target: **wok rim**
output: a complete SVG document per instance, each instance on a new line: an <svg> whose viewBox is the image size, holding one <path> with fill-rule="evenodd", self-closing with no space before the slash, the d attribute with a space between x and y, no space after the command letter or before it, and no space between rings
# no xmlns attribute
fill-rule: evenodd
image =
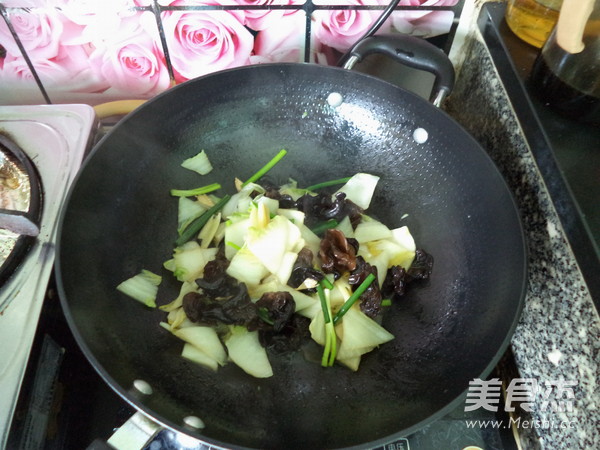
<svg viewBox="0 0 600 450"><path fill-rule="evenodd" d="M178 424L157 414L143 403L144 395L132 394L132 389L126 389L114 380L108 372L100 363L84 339L73 317L63 285L61 263L62 233L68 206L84 170L109 137L127 124L129 118L142 109L148 108L175 90L184 89L191 84L200 83L209 78L218 77L226 73L250 70L256 67L276 69L280 67L295 67L312 66L323 72L336 71L349 72L360 78L365 77L399 90L429 104L434 111L441 114L468 139L474 143L473 148L477 148L483 157L488 160L504 187L512 206L511 211L519 228L522 267L519 299L509 328L500 346L478 378L486 379L504 355L509 346L522 314L527 293L529 260L529 248L521 214L513 192L499 168L489 154L475 138L447 112L435 106L412 92L372 75L332 66L323 66L312 63L265 63L267 64L250 65L213 72L177 85L151 98L119 121L110 131L97 142L85 159L79 171L69 187L59 218L57 229L56 252L54 270L60 303L70 330L83 354L103 380L127 403L164 428L190 436L209 445L230 449L250 450L254 448L229 443L202 435L200 431L196 432L182 424ZM422 420L393 434L366 443L343 447L332 447L338 449L361 449L380 446L411 435L427 425L440 419L458 407L464 401L468 388L461 393L439 410Z"/></svg>

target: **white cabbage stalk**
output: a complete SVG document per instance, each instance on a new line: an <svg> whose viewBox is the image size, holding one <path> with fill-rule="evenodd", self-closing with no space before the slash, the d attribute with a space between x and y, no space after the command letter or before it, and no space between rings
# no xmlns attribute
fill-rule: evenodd
<svg viewBox="0 0 600 450"><path fill-rule="evenodd" d="M181 231L187 227L192 221L204 213L209 208L204 205L196 200L192 200L191 198L183 197L179 197L178 204L178 229Z"/></svg>
<svg viewBox="0 0 600 450"><path fill-rule="evenodd" d="M252 227L248 230L246 245L250 252L267 268L270 273L278 275L279 280L285 284L289 278L288 267L291 274L290 260L292 258L287 254L291 252L296 253L304 246L304 240L302 239L300 229L283 216L275 216L264 229Z"/></svg>
<svg viewBox="0 0 600 450"><path fill-rule="evenodd" d="M205 151L203 150L195 156L188 159L184 160L181 166L185 168L196 172L201 175L205 175L211 172L213 169L212 165Z"/></svg>
<svg viewBox="0 0 600 450"><path fill-rule="evenodd" d="M276 212L276 214L280 215L288 219L295 225L299 227L304 224L305 216L304 212L294 209L289 209L279 208Z"/></svg>
<svg viewBox="0 0 600 450"><path fill-rule="evenodd" d="M231 328L231 333L225 341L226 346L231 360L243 370L247 373L258 378L267 378L272 376L273 372L265 348L260 344L257 331L250 332L244 326L235 326Z"/></svg>
<svg viewBox="0 0 600 450"><path fill-rule="evenodd" d="M187 317L183 308L178 308L178 309L170 311L167 316L167 320L172 330L180 327L186 321Z"/></svg>
<svg viewBox="0 0 600 450"><path fill-rule="evenodd" d="M239 251L237 251L231 260L226 272L229 275L237 279L238 281L246 283L248 287L258 285L261 281L269 272L268 270L254 254L246 247L242 247Z"/></svg>
<svg viewBox="0 0 600 450"><path fill-rule="evenodd" d="M199 349L222 366L226 363L227 358L227 354L216 332L212 327L206 326L190 326L178 329L171 326L171 331L175 336Z"/></svg>
<svg viewBox="0 0 600 450"><path fill-rule="evenodd" d="M198 236L201 242L200 247L205 249L209 247L213 240L221 222L221 213L219 212L212 216L203 227L199 233Z"/></svg>
<svg viewBox="0 0 600 450"><path fill-rule="evenodd" d="M215 371L217 370L219 366L218 362L199 349L193 345L188 343L185 343L182 351L181 356L193 362L201 365Z"/></svg>
<svg viewBox="0 0 600 450"><path fill-rule="evenodd" d="M305 225L303 223L299 228L305 246L310 249L313 254L315 260L320 250L320 245L321 239Z"/></svg>
<svg viewBox="0 0 600 450"><path fill-rule="evenodd" d="M156 307L156 296L158 291L158 287L162 280L160 276L147 270L142 270L140 273L124 281L118 285L116 289L128 296L152 308Z"/></svg>
<svg viewBox="0 0 600 450"><path fill-rule="evenodd" d="M354 238L355 236L355 232L352 226L349 216L345 216L342 220L335 228L343 233L346 238Z"/></svg>
<svg viewBox="0 0 600 450"><path fill-rule="evenodd" d="M195 282L183 282L181 285L179 294L171 303L158 307L164 311L169 312L176 309L181 307L183 298L187 293L191 292L195 292L199 289Z"/></svg>
<svg viewBox="0 0 600 450"><path fill-rule="evenodd" d="M368 353L378 346L386 342L393 340L394 336L359 310L358 307L352 307L346 313L341 321L336 327L336 332L341 338L341 343L338 349L337 358L341 360L345 360Z"/></svg>
<svg viewBox="0 0 600 450"><path fill-rule="evenodd" d="M275 199L270 198L263 195L262 195L255 197L254 202L257 204L264 204L268 211L270 215L274 215L278 213L277 212L279 208L279 201Z"/></svg>
<svg viewBox="0 0 600 450"><path fill-rule="evenodd" d="M225 228L225 255L227 259L231 260L238 251L239 248L243 247L245 242L247 233L251 223L249 219L245 219L229 223L228 222Z"/></svg>
<svg viewBox="0 0 600 450"><path fill-rule="evenodd" d="M392 234L392 240L409 251L416 252L416 245L414 239L409 230L407 226L403 226L398 228L391 230Z"/></svg>
<svg viewBox="0 0 600 450"><path fill-rule="evenodd" d="M209 248L203 249L194 241L190 241L183 246L176 249L173 256L173 262L175 269L174 274L179 281L187 281L189 282L201 277L205 266L208 262L216 258L217 248Z"/></svg>
<svg viewBox="0 0 600 450"><path fill-rule="evenodd" d="M319 310L313 317L309 326L309 330L311 334L311 338L320 345L324 346L326 337L324 315L322 309L319 304Z"/></svg>
<svg viewBox="0 0 600 450"><path fill-rule="evenodd" d="M372 221L362 222L358 224L354 232L354 238L361 244L365 243L365 242L383 239L387 239L392 237L392 233L390 229L382 223L375 220L370 220Z"/></svg>
<svg viewBox="0 0 600 450"><path fill-rule="evenodd" d="M348 180L345 185L340 188L337 192L343 192L346 194L346 198L351 201L364 210L368 209L378 182L380 178L374 175L363 173L357 173Z"/></svg>
<svg viewBox="0 0 600 450"><path fill-rule="evenodd" d="M265 191L263 187L254 183L249 183L238 192L232 196L222 210L222 217L229 218L233 214L238 212L247 213L252 203L251 195L254 193L264 194Z"/></svg>
<svg viewBox="0 0 600 450"><path fill-rule="evenodd" d="M340 308L352 294L352 289L348 282L348 276L343 276L345 277L340 278L333 284L333 288L330 292L330 298L331 306L334 311Z"/></svg>

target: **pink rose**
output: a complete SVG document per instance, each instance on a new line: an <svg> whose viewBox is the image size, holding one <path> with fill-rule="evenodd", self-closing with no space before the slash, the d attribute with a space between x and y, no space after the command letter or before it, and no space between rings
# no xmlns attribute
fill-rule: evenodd
<svg viewBox="0 0 600 450"><path fill-rule="evenodd" d="M24 59L10 54L8 54L2 61L2 70L0 70L0 79L3 85L8 85L15 84L15 82L28 82L35 83L35 80Z"/></svg>
<svg viewBox="0 0 600 450"><path fill-rule="evenodd" d="M454 13L451 11L424 11L419 14L411 14L413 11L395 12L392 16L392 22L395 29L402 33L425 37L431 37L441 35L449 32L454 18Z"/></svg>
<svg viewBox="0 0 600 450"><path fill-rule="evenodd" d="M267 9L260 9L245 10L245 20L244 24L253 30L258 31L264 30L273 25L286 15L293 14L297 10L268 9L269 5L297 5L305 3L305 0L233 0L235 4L243 6L263 6Z"/></svg>
<svg viewBox="0 0 600 450"><path fill-rule="evenodd" d="M371 26L376 20L381 13L381 10L318 10L313 13L313 32L317 40L322 44L343 52L350 48ZM367 2L360 0L349 0L348 4L357 5L367 4ZM389 30L390 26L387 21L380 29L379 32L385 32Z"/></svg>
<svg viewBox="0 0 600 450"><path fill-rule="evenodd" d="M161 49L147 34L140 33L128 39L105 48L96 50L90 57L91 66L101 74L111 87L107 92L130 95L137 97L149 97L165 90L169 87L170 81L165 59Z"/></svg>
<svg viewBox="0 0 600 450"><path fill-rule="evenodd" d="M9 18L14 29L21 41L27 53L33 57L42 58L51 58L56 56L58 52L60 37L63 31L63 21L57 11L51 7L46 10L33 10L29 12L20 11L10 13ZM14 55L20 55L20 51L15 42L5 22L0 19L0 44L6 49L7 53Z"/></svg>
<svg viewBox="0 0 600 450"><path fill-rule="evenodd" d="M303 11L297 11L293 14L289 14L284 16L270 27L258 32L255 38L254 49L254 53L251 59L251 63L280 62L302 62L304 58L306 16Z"/></svg>
<svg viewBox="0 0 600 450"><path fill-rule="evenodd" d="M47 89L62 90L68 90L72 92L95 92L106 89L108 85L106 81L101 79L98 73L92 70L88 62L87 53L82 47L60 47L57 56L51 59L31 58L32 63L42 83ZM22 82L35 85L35 81L24 59L20 54L16 55L7 54L0 72L0 78L7 82Z"/></svg>
<svg viewBox="0 0 600 450"><path fill-rule="evenodd" d="M253 48L253 36L235 16L226 11L217 11L168 11L163 16L163 26L176 81L183 81L215 71L247 64Z"/></svg>
<svg viewBox="0 0 600 450"><path fill-rule="evenodd" d="M403 33L427 37L435 36L449 32L455 15L452 11L428 10L427 7L433 7L452 6L456 5L458 0L401 0L400 5L410 6L419 6L423 9L408 11L397 11L393 13L391 17L394 28Z"/></svg>

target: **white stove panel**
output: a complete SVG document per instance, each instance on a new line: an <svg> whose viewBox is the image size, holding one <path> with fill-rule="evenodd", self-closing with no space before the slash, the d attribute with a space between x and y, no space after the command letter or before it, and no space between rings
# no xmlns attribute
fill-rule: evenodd
<svg viewBox="0 0 600 450"><path fill-rule="evenodd" d="M25 259L12 276L0 290L0 448L4 447L31 348L48 282L53 267L59 213L70 185L81 164L95 120L94 109L86 105L41 105L37 106L0 106L0 132L7 135L20 146L33 162L40 176L43 193L43 210L40 226L40 233Z"/></svg>

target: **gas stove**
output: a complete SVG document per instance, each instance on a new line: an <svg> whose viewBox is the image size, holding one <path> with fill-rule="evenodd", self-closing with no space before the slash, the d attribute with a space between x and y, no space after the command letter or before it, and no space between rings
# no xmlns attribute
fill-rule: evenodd
<svg viewBox="0 0 600 450"><path fill-rule="evenodd" d="M20 170L19 176L8 186L15 189L26 183L25 196L32 197L21 206L10 198L2 207L5 216L26 225L11 231L3 230L0 238L8 249L3 259L3 270L7 269L6 279L0 289L0 383L0 447L4 446L24 375L53 265L58 215L70 185L80 167L95 119L93 108L85 105L44 105L40 106L0 106L0 135L2 139L3 160L11 160L21 166L28 166L29 170ZM21 245L22 238L28 238L28 245ZM4 193L10 197L10 189L3 189ZM5 267L10 259L10 267Z"/></svg>

